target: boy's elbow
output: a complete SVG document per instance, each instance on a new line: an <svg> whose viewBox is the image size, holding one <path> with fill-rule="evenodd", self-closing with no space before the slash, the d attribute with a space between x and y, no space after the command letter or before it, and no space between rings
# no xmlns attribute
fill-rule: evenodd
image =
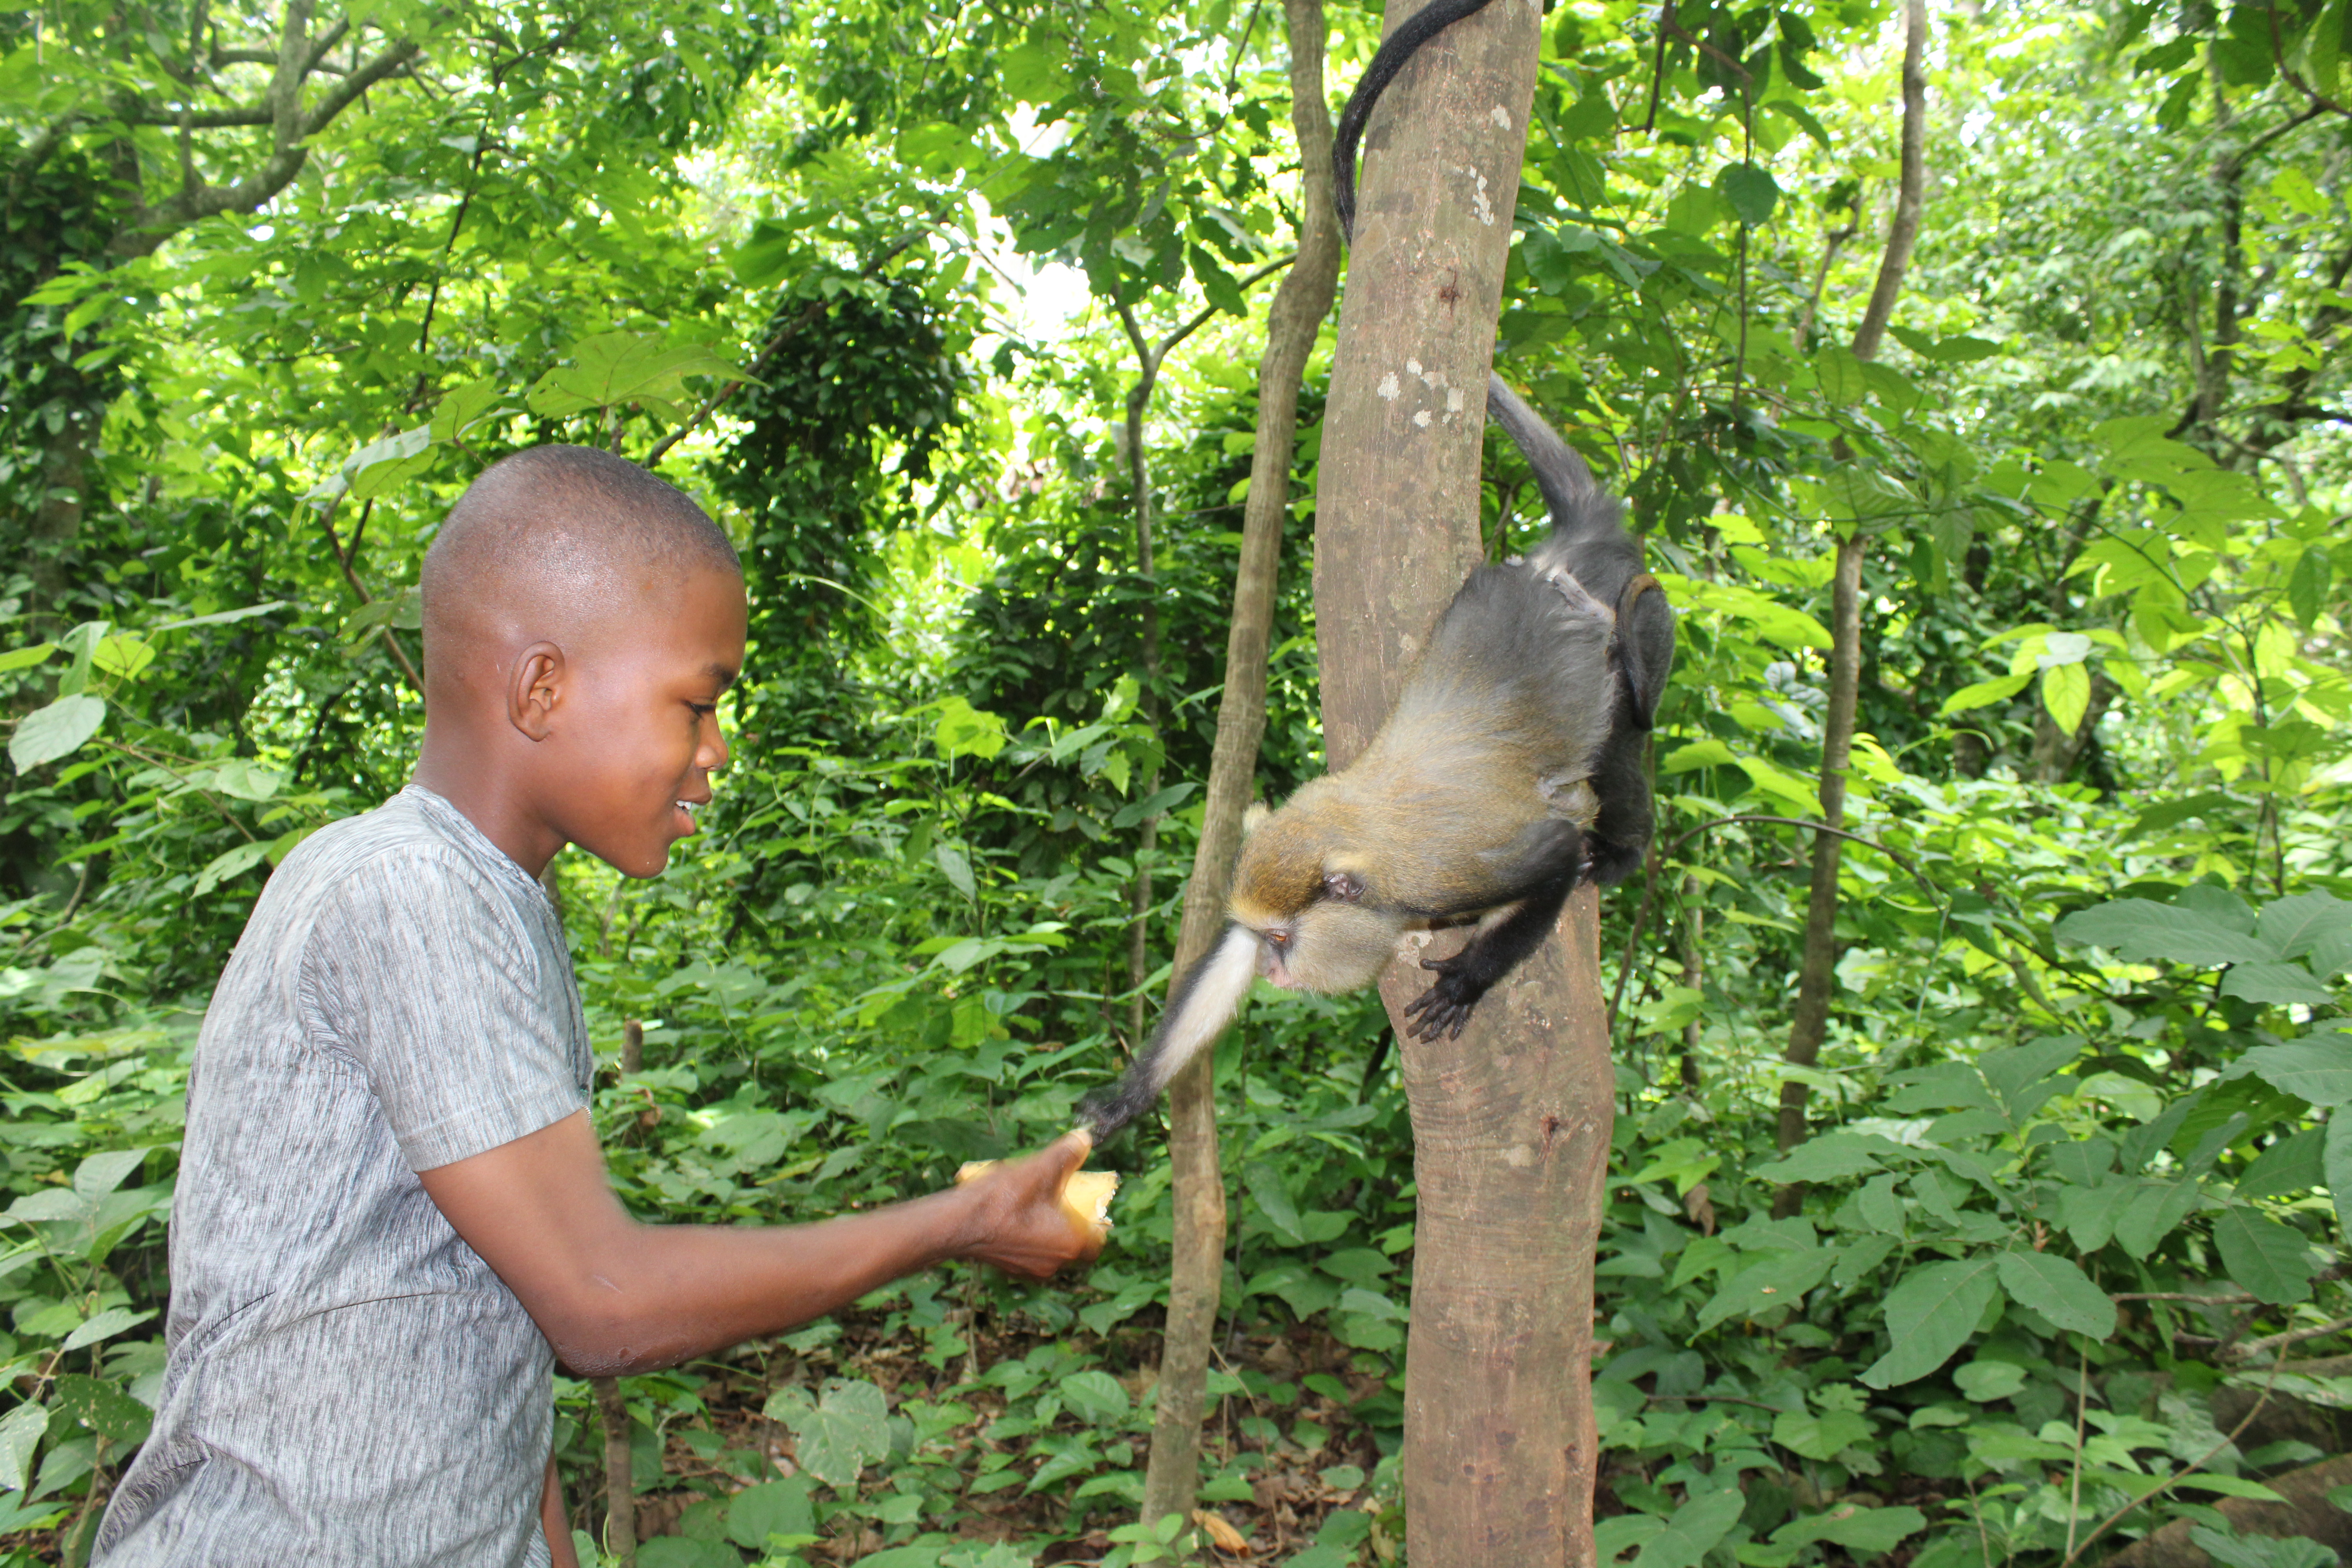
<svg viewBox="0 0 2352 1568"><path fill-rule="evenodd" d="M607 1294L604 1300L587 1299L559 1303L534 1304L532 1314L563 1367L575 1376L604 1377L627 1375L677 1365L690 1355L693 1349L670 1315L655 1310L634 1310Z"/></svg>

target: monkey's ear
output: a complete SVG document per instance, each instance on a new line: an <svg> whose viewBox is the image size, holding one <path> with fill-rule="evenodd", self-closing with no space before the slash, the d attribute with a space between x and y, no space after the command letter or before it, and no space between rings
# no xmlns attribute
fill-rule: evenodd
<svg viewBox="0 0 2352 1568"><path fill-rule="evenodd" d="M1364 882L1360 875L1349 871L1330 871L1323 877L1323 889L1326 896L1336 900L1352 903L1360 901L1364 894Z"/></svg>
<svg viewBox="0 0 2352 1568"><path fill-rule="evenodd" d="M1271 815L1270 809L1262 802L1253 802L1245 808L1243 823L1243 835L1244 838L1254 834Z"/></svg>
<svg viewBox="0 0 2352 1568"><path fill-rule="evenodd" d="M1622 594L1617 607L1617 633L1621 671L1640 729L1650 729L1674 663L1676 619L1662 588L1646 572L1633 578Z"/></svg>

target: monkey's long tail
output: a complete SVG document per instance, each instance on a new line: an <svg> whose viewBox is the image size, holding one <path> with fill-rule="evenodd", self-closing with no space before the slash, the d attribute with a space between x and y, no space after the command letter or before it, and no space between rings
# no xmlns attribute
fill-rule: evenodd
<svg viewBox="0 0 2352 1568"><path fill-rule="evenodd" d="M1490 373L1487 403L1488 415L1505 429L1528 460L1558 530L1570 535L1598 534L1620 527L1619 507L1595 482L1586 463L1542 416L1523 401L1499 376Z"/></svg>
<svg viewBox="0 0 2352 1568"><path fill-rule="evenodd" d="M1254 983L1257 969L1258 939L1249 930L1230 925L1221 941L1183 975L1152 1038L1115 1086L1088 1097L1078 1110L1081 1123L1091 1131L1098 1146L1152 1105L1178 1072L1203 1047L1213 1043L1231 1020Z"/></svg>

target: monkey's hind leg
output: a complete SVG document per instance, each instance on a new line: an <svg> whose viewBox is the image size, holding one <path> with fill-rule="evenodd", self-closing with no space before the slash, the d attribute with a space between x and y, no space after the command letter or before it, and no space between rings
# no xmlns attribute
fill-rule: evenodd
<svg viewBox="0 0 2352 1568"><path fill-rule="evenodd" d="M1530 892L1511 912L1495 924L1479 929L1460 952L1447 959L1422 961L1422 967L1437 972L1439 977L1426 992L1405 1008L1409 1036L1417 1039L1458 1038L1475 1007L1489 990L1538 946L1553 927L1567 897L1580 879L1572 869Z"/></svg>

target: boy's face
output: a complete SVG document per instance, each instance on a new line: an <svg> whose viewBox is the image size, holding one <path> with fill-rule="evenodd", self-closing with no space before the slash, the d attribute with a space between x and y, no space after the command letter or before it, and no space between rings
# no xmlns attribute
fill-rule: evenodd
<svg viewBox="0 0 2352 1568"><path fill-rule="evenodd" d="M567 669L566 689L541 760L547 816L562 836L630 877L651 878L665 869L673 843L698 831L692 812L711 798L710 773L725 765L730 752L716 716L717 703L741 667L748 614L742 580L728 573L700 571L644 597L639 614L614 616Z"/></svg>

